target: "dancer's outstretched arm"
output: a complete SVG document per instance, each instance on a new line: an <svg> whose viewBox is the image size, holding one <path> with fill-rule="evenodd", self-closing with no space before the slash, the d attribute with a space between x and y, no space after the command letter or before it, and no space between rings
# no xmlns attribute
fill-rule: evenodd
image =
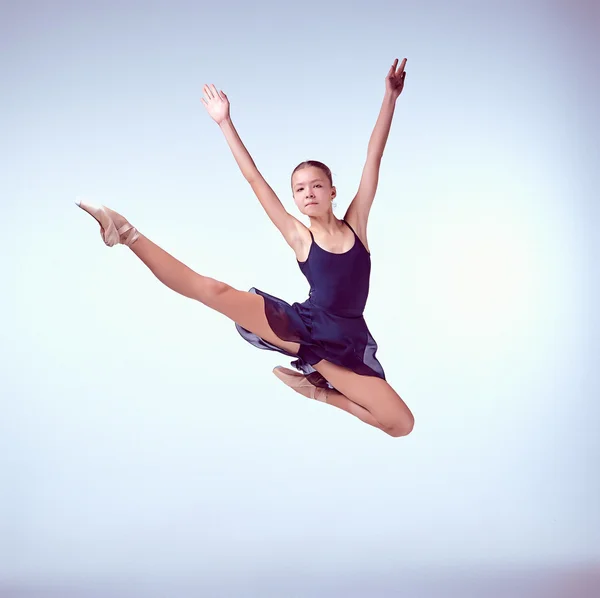
<svg viewBox="0 0 600 598"><path fill-rule="evenodd" d="M346 213L345 218L359 223L359 227L365 230L368 217L377 189L381 161L389 134L394 113L396 101L404 88L406 57L398 68L398 59L396 59L386 77L386 88L381 109L368 145L367 156L358 191Z"/></svg>
<svg viewBox="0 0 600 598"><path fill-rule="evenodd" d="M233 124L230 114L230 103L225 93L216 89L214 85L204 85L204 95L202 101L209 114L221 129L244 177L250 184L259 201L269 217L285 238L289 245L293 248L298 244L300 237L300 228L302 224L284 208L283 204L258 170L251 156L241 140Z"/></svg>

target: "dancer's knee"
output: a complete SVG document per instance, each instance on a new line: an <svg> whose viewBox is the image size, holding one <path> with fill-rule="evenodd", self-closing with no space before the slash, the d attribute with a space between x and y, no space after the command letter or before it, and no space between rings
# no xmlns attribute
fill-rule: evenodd
<svg viewBox="0 0 600 598"><path fill-rule="evenodd" d="M414 416L410 413L402 413L397 415L384 424L382 424L385 432L392 437L401 437L406 436L411 433L414 427Z"/></svg>
<svg viewBox="0 0 600 598"><path fill-rule="evenodd" d="M231 286L221 281L208 277L202 276L198 288L198 300L207 306L215 308L219 303L219 301L225 292L232 288Z"/></svg>

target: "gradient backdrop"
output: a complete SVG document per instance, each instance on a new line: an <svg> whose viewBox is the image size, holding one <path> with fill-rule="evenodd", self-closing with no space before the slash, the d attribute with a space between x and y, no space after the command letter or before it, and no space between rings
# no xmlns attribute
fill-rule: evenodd
<svg viewBox="0 0 600 598"><path fill-rule="evenodd" d="M599 12L593 2L231 2L0 2L1 107L0 114L2 308L0 452L0 596L467 596L545 596L544 583L558 596L584 596L558 583L589 583L600 562L599 392L598 194ZM395 439L332 407L307 400L280 384L270 369L291 359L247 345L225 317L166 289L125 247L105 248L95 222L72 203L83 194L122 212L144 233L195 270L244 290L254 286L290 301L304 301L309 290L291 252L237 169L223 136L200 102L203 83L213 83L229 95L234 123L264 176L297 218L289 185L290 172L302 159L319 159L331 166L338 192L336 213L341 219L357 187L390 64L407 56L406 88L398 103L367 233L374 262L366 317L389 381L416 414L415 430L408 438Z"/></svg>

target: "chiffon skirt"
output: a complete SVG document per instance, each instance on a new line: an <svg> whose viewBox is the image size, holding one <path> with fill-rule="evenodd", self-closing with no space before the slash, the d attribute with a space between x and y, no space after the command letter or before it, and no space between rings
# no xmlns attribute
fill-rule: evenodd
<svg viewBox="0 0 600 598"><path fill-rule="evenodd" d="M253 287L250 291L263 297L266 318L275 334L284 341L296 342L300 344L299 354L295 355L270 343L236 323L236 328L243 338L257 348L276 351L295 358L290 364L304 374L313 385L324 388L334 388L313 366L321 360L325 360L353 371L358 374L385 378L384 370L376 357L378 346L369 331L362 315L354 317L345 317L333 314L314 304L309 297L304 303L289 304L285 301Z"/></svg>

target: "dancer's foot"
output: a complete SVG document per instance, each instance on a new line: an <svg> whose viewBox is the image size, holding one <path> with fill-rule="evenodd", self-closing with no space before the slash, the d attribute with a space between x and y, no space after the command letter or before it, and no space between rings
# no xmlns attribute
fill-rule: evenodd
<svg viewBox="0 0 600 598"><path fill-rule="evenodd" d="M273 374L288 386L297 392L308 398L314 399L322 402L326 402L327 394L327 389L314 386L304 375L300 373L281 366L278 366L273 369Z"/></svg>
<svg viewBox="0 0 600 598"><path fill-rule="evenodd" d="M82 198L77 198L76 203L80 208L87 212L99 222L101 229L101 235L106 245L111 247L120 243L130 247L139 237L139 232L123 216L112 210L103 206L98 206L93 204Z"/></svg>

